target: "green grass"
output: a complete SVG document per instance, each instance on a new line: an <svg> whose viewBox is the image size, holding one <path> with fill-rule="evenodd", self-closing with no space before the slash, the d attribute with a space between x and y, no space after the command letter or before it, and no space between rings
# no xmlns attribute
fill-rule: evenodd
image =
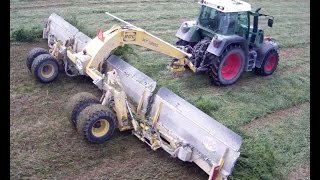
<svg viewBox="0 0 320 180"><path fill-rule="evenodd" d="M177 76L168 72L166 66L171 61L170 57L135 46L130 46L131 54L125 55L128 62L155 80L159 86L164 86L199 108L223 124L240 134L244 140L241 150L241 157L236 165L232 179L286 179L290 173L300 164L309 164L309 105L302 105L302 111L293 112L284 118L274 117L281 120L241 133L240 128L283 109L287 109L300 104L308 104L310 100L310 1L283 1L270 0L272 1L250 0L253 8L262 7L261 12L275 16L273 28L268 28L266 19L261 18L259 26L265 30L265 34L274 38L280 46L280 62L277 70L271 77L260 77L248 72L244 74L236 84L228 87L216 87L211 84L207 75L196 75L186 72ZM157 178L178 178L178 173L185 174L193 174L185 177L191 179L206 178L196 166L185 164L177 160L163 158L166 153L150 152L140 146L140 142L131 136L127 138L117 135L114 139L101 146L93 146L83 143L67 124L63 111L63 105L72 94L82 91L89 91L99 96L99 92L89 79L77 78L69 78L64 75L60 76L57 82L47 85L39 85L26 69L21 69L27 52L30 48L26 43L16 57L13 51L10 63L10 109L11 169L10 174L13 179L30 177L40 179L73 177L78 178L82 175L94 175L97 167L107 167L97 172L96 176L105 177L111 177L115 179L128 178L123 171L113 167L132 169L129 163L136 163L135 158L143 162L130 172L135 177L151 178L158 174ZM164 0L139 2L131 0L125 0L120 2L110 1L32 1L35 5L30 5L30 1L10 1L10 36L21 29L31 29L35 27L43 27L44 19L54 12L60 15L92 37L96 34L98 28L109 29L112 24L122 24L103 13L107 11L173 44L176 40L175 33L183 21L195 19L198 12L198 4L192 1L168 1ZM130 160L123 158L133 156ZM42 47L47 47L45 42ZM156 166L161 166L160 171ZM89 170L88 174L83 169ZM27 109L25 103L29 104Z"/></svg>
<svg viewBox="0 0 320 180"><path fill-rule="evenodd" d="M32 29L18 28L20 29L15 30L12 34L11 38L13 41L24 42L32 42L37 40L42 37L42 28L33 27Z"/></svg>
<svg viewBox="0 0 320 180"><path fill-rule="evenodd" d="M234 170L233 174L230 179L248 179L252 180L269 179L283 179L284 177L280 173L275 166L279 160L274 157L274 152L264 140L259 139L248 136L241 134L243 140L243 144L241 148L242 152L243 152L240 156Z"/></svg>
<svg viewBox="0 0 320 180"><path fill-rule="evenodd" d="M311 104L307 103L300 106L299 105L299 109L295 109L296 112L293 113L291 112L275 120L280 119L280 121L273 122L273 123L250 130L248 134L254 137L259 141L263 141L267 143L272 151L274 156L278 161L274 166L277 169L281 169L280 173L284 176L288 174L297 168L302 165L308 165L310 161L310 105ZM309 179L310 177L304 177Z"/></svg>

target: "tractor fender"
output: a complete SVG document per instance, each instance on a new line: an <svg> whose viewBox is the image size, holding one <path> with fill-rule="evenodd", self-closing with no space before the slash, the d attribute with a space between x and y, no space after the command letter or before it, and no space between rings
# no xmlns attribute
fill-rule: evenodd
<svg viewBox="0 0 320 180"><path fill-rule="evenodd" d="M199 29L196 24L196 21L186 21L182 23L176 34L176 38L177 36L178 38L188 42L194 42L196 43L200 41L201 39L200 35L199 34L198 29Z"/></svg>
<svg viewBox="0 0 320 180"><path fill-rule="evenodd" d="M256 67L260 68L262 64L263 60L268 52L274 49L274 50L278 51L278 44L272 41L265 41L258 46L257 59L255 65Z"/></svg>
<svg viewBox="0 0 320 180"><path fill-rule="evenodd" d="M248 57L248 45L246 39L240 36L236 35L227 36L221 35L217 35L218 38L217 39L213 38L212 39L207 49L207 51L214 55L219 56L224 52L225 48L232 44L239 44L244 51L245 55L245 57ZM214 41L218 41L218 46L217 49L214 45Z"/></svg>

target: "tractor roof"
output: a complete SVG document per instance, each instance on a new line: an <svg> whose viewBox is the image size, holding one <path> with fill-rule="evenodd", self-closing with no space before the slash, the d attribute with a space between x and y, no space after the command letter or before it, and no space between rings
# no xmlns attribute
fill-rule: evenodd
<svg viewBox="0 0 320 180"><path fill-rule="evenodd" d="M218 10L222 12L234 12L247 11L251 11L251 6L249 3L239 0L199 0L199 4L207 6Z"/></svg>

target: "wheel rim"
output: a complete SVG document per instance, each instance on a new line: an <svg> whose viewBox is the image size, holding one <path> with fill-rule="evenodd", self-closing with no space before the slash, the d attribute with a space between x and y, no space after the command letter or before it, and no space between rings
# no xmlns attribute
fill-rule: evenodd
<svg viewBox="0 0 320 180"><path fill-rule="evenodd" d="M232 53L234 54L230 54L226 59L222 67L221 72L222 78L226 80L230 80L236 77L240 70L241 66L241 58L239 54L237 53Z"/></svg>
<svg viewBox="0 0 320 180"><path fill-rule="evenodd" d="M274 54L270 56L269 57L265 65L265 71L269 72L272 71L276 64L276 57Z"/></svg>
<svg viewBox="0 0 320 180"><path fill-rule="evenodd" d="M47 64L43 66L41 70L41 75L45 78L50 78L54 73L54 66L50 64Z"/></svg>
<svg viewBox="0 0 320 180"><path fill-rule="evenodd" d="M109 122L105 119L100 119L100 120L94 123L92 127L92 134L96 137L101 137L105 135L109 130L110 126Z"/></svg>

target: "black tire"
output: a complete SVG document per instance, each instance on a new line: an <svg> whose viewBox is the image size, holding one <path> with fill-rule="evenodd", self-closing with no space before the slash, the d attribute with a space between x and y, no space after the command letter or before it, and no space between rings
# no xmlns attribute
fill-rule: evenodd
<svg viewBox="0 0 320 180"><path fill-rule="evenodd" d="M214 84L214 85L221 86L225 86L233 84L239 79L242 74L244 70L245 64L245 56L243 50L237 45L232 45L227 47L220 57L216 57L215 55L211 54L206 58L210 58L213 59L213 63L211 67L210 76L211 77ZM229 70L227 66L226 68L227 72L225 72L223 68L225 68L224 65L225 61L234 61L232 66L230 62L229 66ZM232 60L228 58L233 58Z"/></svg>
<svg viewBox="0 0 320 180"><path fill-rule="evenodd" d="M42 54L49 54L49 53L46 49L37 47L38 48L34 48L30 51L29 52L27 56L26 63L27 67L31 72L31 67L33 62L35 58Z"/></svg>
<svg viewBox="0 0 320 180"><path fill-rule="evenodd" d="M96 98L93 94L86 92L80 92L71 97L67 104L66 103L65 111L68 119L70 123L75 128L78 117L81 111L91 104L98 104L100 103L97 97Z"/></svg>
<svg viewBox="0 0 320 180"><path fill-rule="evenodd" d="M199 67L201 63L204 59L205 57L207 60L206 54L208 53L207 50L208 47L211 41L210 39L203 39L197 43L193 48L192 53L191 51L192 57L191 56L190 60L193 64L195 66L198 68Z"/></svg>
<svg viewBox="0 0 320 180"><path fill-rule="evenodd" d="M31 69L32 74L41 82L44 83L48 83L53 81L58 77L59 71L59 66L56 60L49 54L41 54L35 58L32 64Z"/></svg>
<svg viewBox="0 0 320 180"><path fill-rule="evenodd" d="M114 115L113 114L107 107L100 104L94 104L87 106L84 110L80 112L79 117L76 124L76 128L78 132L82 136L89 142L92 143L99 144L103 143L109 139L110 139L113 134L116 127L116 120Z"/></svg>
<svg viewBox="0 0 320 180"><path fill-rule="evenodd" d="M257 67L253 69L253 72L257 75L264 76L268 76L274 73L274 72L277 68L278 63L279 59L279 55L278 52L274 49L273 49L269 51L264 58L262 64L261 63L261 68L257 68Z"/></svg>

